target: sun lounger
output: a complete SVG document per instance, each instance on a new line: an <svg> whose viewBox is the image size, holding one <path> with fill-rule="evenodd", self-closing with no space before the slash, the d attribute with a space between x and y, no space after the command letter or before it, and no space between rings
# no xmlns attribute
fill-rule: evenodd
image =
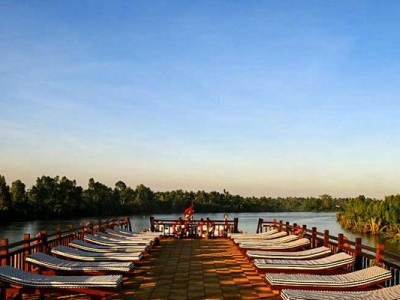
<svg viewBox="0 0 400 300"><path fill-rule="evenodd" d="M294 273L292 272L301 273L311 273L316 274L320 273L329 274L336 273L341 269L343 274L343 269L354 263L354 257L344 252L340 252L323 258L315 259L304 260L282 259L255 259L254 264L258 270L265 272Z"/></svg>
<svg viewBox="0 0 400 300"><path fill-rule="evenodd" d="M394 285L396 286L382 288L366 291L319 291L301 290L283 289L281 292L281 299L284 300L332 300L336 299L351 300L378 300L398 300L400 297L400 285Z"/></svg>
<svg viewBox="0 0 400 300"><path fill-rule="evenodd" d="M385 269L375 266L368 268L343 274L329 275L297 274L286 274L266 273L265 276L266 281L268 282L272 289L280 290L285 288L296 289L323 290L337 290L341 291L350 290L360 290L372 287L391 279L391 272Z"/></svg>
<svg viewBox="0 0 400 300"><path fill-rule="evenodd" d="M285 243L299 239L300 238L296 235L288 235L273 239L251 239L235 240L235 243L242 247L242 245L263 245L267 246L268 245Z"/></svg>
<svg viewBox="0 0 400 300"><path fill-rule="evenodd" d="M86 234L83 239L88 242L90 242L96 244L107 246L111 246L120 245L124 246L141 245L145 246L146 245L150 245L150 241L141 240L135 241L124 241L112 240L95 235L90 234Z"/></svg>
<svg viewBox="0 0 400 300"><path fill-rule="evenodd" d="M231 238L241 237L252 236L260 236L264 235L264 236L277 233L278 231L277 229L273 229L265 232L259 233L231 233Z"/></svg>
<svg viewBox="0 0 400 300"><path fill-rule="evenodd" d="M276 233L268 235L263 235L257 234L250 236L245 236L241 237L239 236L231 239L237 244L241 242L252 241L270 241L272 242L276 240L281 237L285 237L288 236L287 232L283 231L281 231Z"/></svg>
<svg viewBox="0 0 400 300"><path fill-rule="evenodd" d="M259 250L278 251L276 250L283 251L292 251L297 249L306 248L310 246L310 242L311 241L306 238L301 238L289 242L283 243L243 243L239 244L239 248L243 251L251 249L254 250Z"/></svg>
<svg viewBox="0 0 400 300"><path fill-rule="evenodd" d="M269 239L271 238L285 236L289 234L285 231L280 231L274 230L276 231L271 231L267 233L249 234L236 234L233 236L231 236L231 239Z"/></svg>
<svg viewBox="0 0 400 300"><path fill-rule="evenodd" d="M1 299L7 299L9 296L18 295L22 298L22 294L31 294L70 293L88 294L93 299L106 299L107 295L116 294L117 290L122 286L123 276L119 275L85 276L87 275L75 276L50 276L30 273L10 266L1 266L0 269Z"/></svg>
<svg viewBox="0 0 400 300"><path fill-rule="evenodd" d="M140 252L144 252L148 251L148 246L144 245L137 245L125 246L121 245L109 246L100 245L87 242L81 240L75 239L75 240L70 241L69 246L74 248L79 249L86 251L101 252L110 252L125 253Z"/></svg>
<svg viewBox="0 0 400 300"><path fill-rule="evenodd" d="M56 255L75 260L86 261L112 261L139 262L143 257L143 252L131 253L104 253L84 251L61 245L51 248L51 252Z"/></svg>
<svg viewBox="0 0 400 300"><path fill-rule="evenodd" d="M66 260L49 255L41 252L29 254L26 258L26 262L30 263L37 267L42 271L49 271L55 274L81 273L94 274L94 275L110 273L128 274L133 272L135 267L133 262L87 262Z"/></svg>
<svg viewBox="0 0 400 300"><path fill-rule="evenodd" d="M142 233L137 233L130 231L124 230L117 228L113 228L115 229L106 229L106 232L111 235L114 235L122 237L132 237L141 236L158 238L160 237L160 233L158 232L151 232L147 231Z"/></svg>
<svg viewBox="0 0 400 300"><path fill-rule="evenodd" d="M254 259L260 258L263 259L296 259L300 260L307 259L312 259L324 257L332 254L331 248L326 247L323 246L310 249L298 251L278 251L250 250L246 251L246 254L249 258Z"/></svg>
<svg viewBox="0 0 400 300"><path fill-rule="evenodd" d="M102 232L100 232L96 234L96 236L113 241L122 242L131 242L142 241L150 243L154 243L155 242L157 238L153 236L147 236L141 235L129 237L123 237L110 234Z"/></svg>

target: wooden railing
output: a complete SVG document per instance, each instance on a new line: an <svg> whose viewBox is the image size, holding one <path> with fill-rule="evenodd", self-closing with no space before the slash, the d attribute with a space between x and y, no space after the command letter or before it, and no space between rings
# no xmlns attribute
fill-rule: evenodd
<svg viewBox="0 0 400 300"><path fill-rule="evenodd" d="M154 217L150 217L150 230L153 232L160 232L161 235L167 237L167 236L172 237L173 236L182 238L185 237L199 238L204 237L227 237L230 232L238 232L238 225L239 219L235 218L232 220L215 220L207 219L203 220L201 219L185 220L181 219L176 220L166 219L155 219ZM207 231L209 234L208 236Z"/></svg>
<svg viewBox="0 0 400 300"><path fill-rule="evenodd" d="M400 284L400 255L399 255L385 251L385 246L381 244L377 244L375 248L367 245L362 245L362 238L357 238L353 241L349 240L341 233L336 237L329 234L329 230L324 230L324 232L318 232L316 226L309 230L306 225L299 226L298 224L274 220L272 221L264 221L261 217L258 222L256 233L261 233L268 230L276 229L280 231L285 231L291 234L300 234L309 238L311 242L311 248L314 248L318 246L324 246L328 247L335 253L342 251L354 256L355 262L351 269L354 270L358 270L366 268L370 266L377 265L386 268L392 272L392 279L385 285L390 286Z"/></svg>
<svg viewBox="0 0 400 300"><path fill-rule="evenodd" d="M83 239L83 235L86 233L95 233L106 230L104 229L118 227L131 230L130 218L126 217L123 219L101 220L96 223L88 222L74 228L71 224L65 231L58 228L53 232L48 232L45 230L40 231L35 237L31 237L30 234L23 234L23 240L13 243L9 243L8 239L4 239L0 240L0 266L9 265L27 271L31 271L30 266L26 263L25 258L32 253L39 252L49 253L52 248L58 245L63 245L67 246L69 242L75 239Z"/></svg>

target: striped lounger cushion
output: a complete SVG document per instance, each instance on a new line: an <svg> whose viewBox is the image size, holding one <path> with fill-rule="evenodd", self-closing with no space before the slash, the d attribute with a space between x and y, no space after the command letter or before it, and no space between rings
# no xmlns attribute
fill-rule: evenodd
<svg viewBox="0 0 400 300"><path fill-rule="evenodd" d="M86 251L101 252L115 252L120 253L135 252L146 252L149 248L145 245L141 245L135 246L137 245L125 246L118 245L116 246L107 246L90 243L81 240L75 239L70 242L69 245L70 246L74 248L79 249Z"/></svg>
<svg viewBox="0 0 400 300"><path fill-rule="evenodd" d="M135 266L133 262L91 262L73 261L61 259L41 252L31 254L26 257L26 261L41 267L56 271L86 272L121 272L125 273L134 271Z"/></svg>
<svg viewBox="0 0 400 300"><path fill-rule="evenodd" d="M320 270L324 270L335 269L349 265L354 263L354 257L344 252L340 252L327 257L316 259L304 260L282 259L255 259L254 264L257 268L262 269L273 269L278 270L281 272L285 270L291 271L302 270L315 271Z"/></svg>
<svg viewBox="0 0 400 300"><path fill-rule="evenodd" d="M279 244L288 242L293 241L299 239L297 235L287 235L278 238L272 239L249 239L235 240L235 243L239 244L239 246L244 245L254 245L252 244L261 245L268 245Z"/></svg>
<svg viewBox="0 0 400 300"><path fill-rule="evenodd" d="M117 288L121 286L123 279L123 275L83 276L50 276L31 273L8 266L0 266L0 281L28 288Z"/></svg>
<svg viewBox="0 0 400 300"><path fill-rule="evenodd" d="M129 261L129 262L142 260L143 256L142 252L132 253L103 253L84 251L61 245L55 247L50 251L55 255L64 257L76 260L89 261Z"/></svg>
<svg viewBox="0 0 400 300"><path fill-rule="evenodd" d="M150 241L140 239L140 240L113 240L106 238L90 234L86 234L83 239L88 242L106 246L112 246L121 245L125 246L138 245L150 245Z"/></svg>
<svg viewBox="0 0 400 300"><path fill-rule="evenodd" d="M277 233L278 231L277 229L273 229L265 232L259 233L231 233L231 238L244 237L262 236L266 236Z"/></svg>
<svg viewBox="0 0 400 300"><path fill-rule="evenodd" d="M158 238L160 237L160 233L158 232L149 232L137 233L130 231L119 229L115 228L117 229L106 229L106 231L108 234L117 236L122 237L135 237L139 236L143 237L151 237Z"/></svg>
<svg viewBox="0 0 400 300"><path fill-rule="evenodd" d="M277 238L286 236L288 235L287 232L283 231L279 231L281 232L275 232L277 233L267 235L261 234L245 235L233 237L232 239L236 242L248 240L272 240Z"/></svg>
<svg viewBox="0 0 400 300"><path fill-rule="evenodd" d="M391 272L385 269L375 266L364 269L348 273L336 275L323 275L301 274L282 274L268 273L264 276L273 289L291 288L314 289L318 289L325 288L333 290L360 289L375 285L391 279Z"/></svg>
<svg viewBox="0 0 400 300"><path fill-rule="evenodd" d="M321 291L299 290L295 290L285 289L281 291L281 299L284 300L332 300L336 299L347 300L358 300L362 299L365 300L396 300L400 299L400 285L390 287L382 288L374 290L366 291Z"/></svg>
<svg viewBox="0 0 400 300"><path fill-rule="evenodd" d="M325 256L332 254L331 249L322 245L321 247L318 247L310 249L299 251L288 252L282 251L278 251L249 250L245 253L249 258L253 258L276 259L308 259Z"/></svg>
<svg viewBox="0 0 400 300"><path fill-rule="evenodd" d="M296 240L284 243L269 244L265 243L239 244L239 248L243 249L247 249L268 250L290 250L303 247L307 247L310 245L310 241L306 238L302 238L300 239L296 239Z"/></svg>
<svg viewBox="0 0 400 300"><path fill-rule="evenodd" d="M101 232L100 232L95 236L113 241L120 242L136 242L141 241L149 243L153 243L154 242L156 238L153 236L143 236L145 235L140 236L128 237L123 237L110 234Z"/></svg>

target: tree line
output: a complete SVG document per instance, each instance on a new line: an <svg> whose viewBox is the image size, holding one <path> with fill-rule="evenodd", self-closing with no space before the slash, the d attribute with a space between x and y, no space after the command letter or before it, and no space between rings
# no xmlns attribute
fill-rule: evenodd
<svg viewBox="0 0 400 300"><path fill-rule="evenodd" d="M71 180L63 176L44 176L37 178L36 182L29 190L21 180L17 180L8 185L4 176L0 175L0 222L11 220L25 220L82 217L90 217L95 216L102 217L141 214L146 215L158 213L180 213L193 202L196 212L255 212L312 211L335 211L344 206L349 199L345 198L341 199L334 198L329 195L323 195L319 197L285 197L272 198L268 197L243 197L239 195L234 195L225 190L221 192L213 191L209 192L201 191L196 192L179 190L162 192L155 192L142 184L137 185L135 189L128 186L122 181L116 182L114 187L109 187L90 178L86 190L78 185L75 180Z"/></svg>

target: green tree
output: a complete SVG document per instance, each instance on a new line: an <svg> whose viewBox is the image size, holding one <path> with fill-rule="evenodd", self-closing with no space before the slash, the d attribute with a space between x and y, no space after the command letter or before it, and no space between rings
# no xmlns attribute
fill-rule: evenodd
<svg viewBox="0 0 400 300"><path fill-rule="evenodd" d="M11 196L10 191L10 187L6 184L6 180L4 176L0 175L0 211L2 211L6 212L11 210L12 206Z"/></svg>
<svg viewBox="0 0 400 300"><path fill-rule="evenodd" d="M155 197L154 193L151 189L147 187L142 184L141 184L136 187L136 195L134 203L138 206L140 213L147 214L151 213L154 209L155 201Z"/></svg>
<svg viewBox="0 0 400 300"><path fill-rule="evenodd" d="M26 191L26 187L24 183L20 180L15 180L17 181L12 182L11 189L11 194L13 210L15 211L16 216L18 216L23 218L28 217L31 210Z"/></svg>
<svg viewBox="0 0 400 300"><path fill-rule="evenodd" d="M96 181L92 178L89 178L88 189L83 191L83 195L85 211L91 215L100 216L107 216L115 214L119 209L115 195L112 189L101 183Z"/></svg>

